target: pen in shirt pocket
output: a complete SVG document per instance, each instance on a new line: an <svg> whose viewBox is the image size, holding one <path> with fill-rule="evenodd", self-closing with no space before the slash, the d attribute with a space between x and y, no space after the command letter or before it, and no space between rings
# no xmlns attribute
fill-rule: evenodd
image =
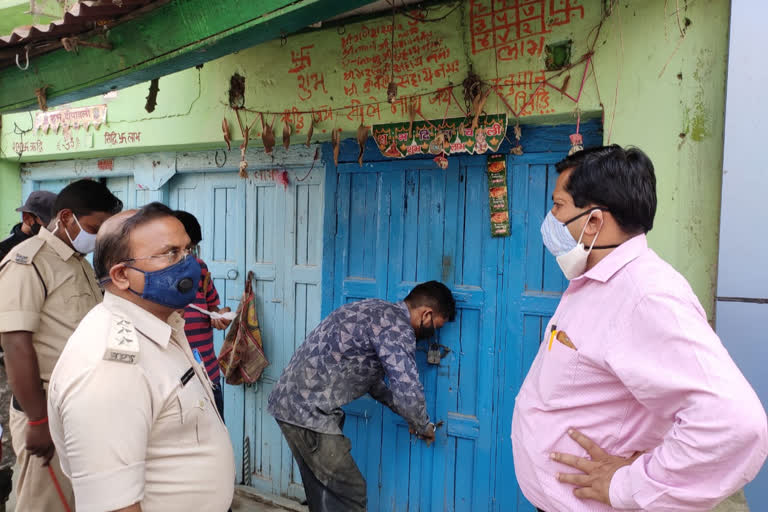
<svg viewBox="0 0 768 512"><path fill-rule="evenodd" d="M553 339L554 341L557 331L557 326L554 324L552 324L550 338L548 344L548 351L551 351L552 347Z"/></svg>
<svg viewBox="0 0 768 512"><path fill-rule="evenodd" d="M206 365L205 367L204 361L198 349L193 349L193 355L195 360L202 369L208 381L212 388L214 387L214 384L207 372Z"/></svg>

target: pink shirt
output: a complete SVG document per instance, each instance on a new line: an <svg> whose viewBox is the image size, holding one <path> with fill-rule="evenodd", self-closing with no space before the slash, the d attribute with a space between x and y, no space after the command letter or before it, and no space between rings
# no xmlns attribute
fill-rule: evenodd
<svg viewBox="0 0 768 512"><path fill-rule="evenodd" d="M518 395L512 422L512 438L516 476L523 493L534 505L548 512L608 511L614 508L589 500L582 501L573 495L573 486L556 481L557 472L578 472L569 467L550 460L549 453L556 451L583 456L587 453L567 435L568 428L577 428L610 453L627 457L638 451L648 452L616 473L610 484L610 500L615 509L706 511L755 477L768 454L768 430L765 412L759 400L707 322L706 314L685 279L647 247L646 236L640 235L621 245L588 272L571 282L551 320L536 357ZM549 345L553 325L558 333Z"/></svg>

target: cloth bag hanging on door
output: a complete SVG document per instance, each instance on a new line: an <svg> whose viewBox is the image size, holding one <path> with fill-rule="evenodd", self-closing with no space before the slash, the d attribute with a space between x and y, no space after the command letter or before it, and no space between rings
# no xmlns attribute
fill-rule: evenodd
<svg viewBox="0 0 768 512"><path fill-rule="evenodd" d="M246 282L243 296L237 310L237 316L232 326L227 333L218 361L227 383L231 385L237 385L245 383L252 383L258 380L269 363L264 353L261 333L256 311L255 296L252 289L253 272L249 271Z"/></svg>

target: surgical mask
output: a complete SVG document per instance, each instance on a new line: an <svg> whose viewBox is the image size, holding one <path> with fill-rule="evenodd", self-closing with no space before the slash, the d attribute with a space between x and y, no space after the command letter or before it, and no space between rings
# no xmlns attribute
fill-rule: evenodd
<svg viewBox="0 0 768 512"><path fill-rule="evenodd" d="M596 234L588 250L581 241L587 225L595 210L606 210L603 208L594 208L580 214L564 223L559 221L550 211L541 225L541 233L544 244L556 259L559 266L567 279L571 280L583 274L586 269L589 255L593 249L600 231ZM570 223L585 215L589 215L578 240L574 239L567 227Z"/></svg>
<svg viewBox="0 0 768 512"><path fill-rule="evenodd" d="M65 233L72 244L73 248L80 254L88 254L94 251L97 235L86 232L79 223L76 215L73 215L76 223L80 230L80 231L73 241L66 227L64 229ZM56 219L56 225L52 233L55 234L59 227L60 219Z"/></svg>
<svg viewBox="0 0 768 512"><path fill-rule="evenodd" d="M428 339L433 337L436 331L434 325L434 321L432 321L432 325L428 326L424 326L424 322L422 318L419 328L415 330L415 336L417 340L421 340Z"/></svg>
<svg viewBox="0 0 768 512"><path fill-rule="evenodd" d="M182 309L193 301L197 293L197 288L201 275L201 268L194 256L188 255L176 263L163 269L155 271L145 271L132 266L128 267L144 274L144 289L141 294L129 288L130 291L144 299L160 305L175 309Z"/></svg>

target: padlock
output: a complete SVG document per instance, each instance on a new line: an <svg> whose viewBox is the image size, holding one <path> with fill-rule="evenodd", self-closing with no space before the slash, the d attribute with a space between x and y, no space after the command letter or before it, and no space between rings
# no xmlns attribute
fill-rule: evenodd
<svg viewBox="0 0 768 512"><path fill-rule="evenodd" d="M439 365L442 358L443 357L441 353L441 348L439 344L434 342L430 344L430 347L427 354L427 360L428 364L435 365Z"/></svg>

